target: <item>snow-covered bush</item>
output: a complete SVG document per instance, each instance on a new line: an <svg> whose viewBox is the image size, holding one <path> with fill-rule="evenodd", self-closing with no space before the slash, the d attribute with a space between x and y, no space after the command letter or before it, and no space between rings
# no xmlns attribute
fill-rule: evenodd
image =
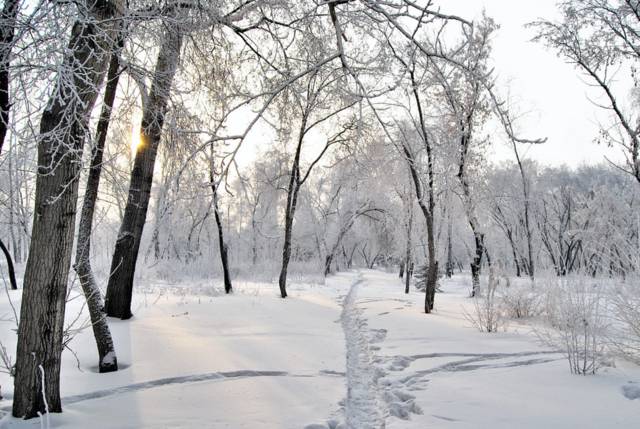
<svg viewBox="0 0 640 429"><path fill-rule="evenodd" d="M511 283L500 291L500 297L503 309L506 317L518 319L527 318L538 315L540 308L540 296L531 283L526 284L522 283Z"/></svg>
<svg viewBox="0 0 640 429"><path fill-rule="evenodd" d="M607 330L609 324L606 315L606 303L602 289L602 284L589 277L573 276L554 279L546 282L546 293L545 312L547 326L537 330L539 338L548 345L561 350L566 354L571 372L575 374L595 374L600 368L609 364L609 359L606 346Z"/></svg>
<svg viewBox="0 0 640 429"><path fill-rule="evenodd" d="M501 329L506 329L506 321L505 314L499 294L499 289L501 290L508 286L508 278L497 275L494 268L490 266L489 273L488 283L482 294L476 295L473 299L474 307L472 312L464 311L465 317L481 332L494 333Z"/></svg>
<svg viewBox="0 0 640 429"><path fill-rule="evenodd" d="M611 307L613 318L609 337L612 348L617 354L640 365L640 286L636 279L633 279L637 281L626 281L616 287L611 296Z"/></svg>

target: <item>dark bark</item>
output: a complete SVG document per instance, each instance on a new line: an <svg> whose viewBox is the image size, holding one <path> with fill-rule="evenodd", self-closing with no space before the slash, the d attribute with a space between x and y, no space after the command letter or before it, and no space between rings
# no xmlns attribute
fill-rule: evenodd
<svg viewBox="0 0 640 429"><path fill-rule="evenodd" d="M279 286L282 299L287 297L286 287L287 273L291 255L291 246L292 230L298 195L301 186L300 171L300 158L307 118L305 113L303 117L302 124L300 128L296 150L290 173L289 183L287 190L287 200L285 210L285 234L284 238L281 270L279 278Z"/></svg>
<svg viewBox="0 0 640 429"><path fill-rule="evenodd" d="M405 155L415 187L418 204L426 221L427 230L428 264L429 273L435 270L436 275L428 275L425 291L426 296L425 301L425 313L430 313L433 308L437 277L437 262L435 256L435 241L433 219L433 210L435 206L435 202L433 196L433 177L430 178L430 182L429 201L428 205L424 202L422 186L415 163L415 159L409 147L405 144L403 147Z"/></svg>
<svg viewBox="0 0 640 429"><path fill-rule="evenodd" d="M485 254L484 239L484 234L478 232L477 226L473 223L471 223L471 227L474 235L475 251L473 259L471 263L472 287L471 297L474 297L478 295L480 291L480 279L482 259L484 252Z"/></svg>
<svg viewBox="0 0 640 429"><path fill-rule="evenodd" d="M9 277L11 288L13 291L18 289L15 275L15 271L12 259L10 253L5 245L1 239L0 242L0 247L6 258Z"/></svg>
<svg viewBox="0 0 640 429"><path fill-rule="evenodd" d="M430 264L427 269L427 278L425 296L425 313L431 313L434 307L435 296L437 280L438 266L437 260L434 264Z"/></svg>
<svg viewBox="0 0 640 429"><path fill-rule="evenodd" d="M406 242L405 261L403 265L406 266L405 287L405 293L408 294L410 286L412 259L412 242L413 212L413 203L410 201L408 201L408 217L406 227Z"/></svg>
<svg viewBox="0 0 640 429"><path fill-rule="evenodd" d="M399 265L399 278L404 278L405 264L406 258L402 260L401 261Z"/></svg>
<svg viewBox="0 0 640 429"><path fill-rule="evenodd" d="M416 104L419 122L419 126L418 131L427 154L427 179L426 202L421 180L419 176L416 161L406 136L404 138L403 150L415 188L417 201L425 219L427 230L428 264L430 272L435 270L436 276L427 276L426 294L425 303L425 313L430 313L433 308L437 277L437 263L435 253L434 216L435 202L433 160L433 149L428 134L421 100L418 88L419 84L416 78L414 66L410 66L403 61L400 57L396 56L408 72L411 80L412 94ZM430 295L433 290L433 296Z"/></svg>
<svg viewBox="0 0 640 429"><path fill-rule="evenodd" d="M146 220L153 178L155 162L159 146L172 83L179 61L183 38L183 34L177 23L173 20L167 24L163 41L159 51L151 89L144 107L141 129L141 142L137 150L131 175L127 204L113 255L105 303L106 311L109 316L128 320L131 316L131 302L133 290L133 283L141 238Z"/></svg>
<svg viewBox="0 0 640 429"><path fill-rule="evenodd" d="M332 254L330 254L326 256L325 263L324 275L325 277L328 276L331 272L331 267L333 260L334 255Z"/></svg>
<svg viewBox="0 0 640 429"><path fill-rule="evenodd" d="M453 275L454 267L453 257L452 242L452 221L450 217L448 224L447 241L447 253L446 272L446 276L450 279Z"/></svg>
<svg viewBox="0 0 640 429"><path fill-rule="evenodd" d="M92 2L87 16L75 22L72 28L65 63L57 78L59 83L41 118L38 140L38 173L36 181L34 221L25 275L18 334L13 408L12 412L15 417L33 418L44 412L61 412L60 385L60 367L63 339L65 303L73 240L78 192L78 178L84 140L88 134L87 123L90 112L97 98L99 86L104 77L115 36L115 19L122 11L122 2Z"/></svg>
<svg viewBox="0 0 640 429"><path fill-rule="evenodd" d="M15 34L16 19L20 4L20 0L5 0L4 6L0 16L0 124L0 155L1 153L8 129L9 116L11 107L9 89L9 75L10 57L12 44ZM10 254L4 243L0 239L0 246L6 258L10 283L13 290L17 289L17 284L13 262ZM14 253L17 248L15 238L14 241ZM8 174L13 174L11 170Z"/></svg>
<svg viewBox="0 0 640 429"><path fill-rule="evenodd" d="M282 298L287 298L286 285L287 275L291 254L291 246L292 230L299 188L295 183L292 184L296 177L294 171L299 169L296 162L292 171L290 186L288 190L287 201L287 207L285 211L285 234L283 248L282 264L279 279L279 286Z"/></svg>
<svg viewBox="0 0 640 429"><path fill-rule="evenodd" d="M210 181L213 197L214 215L217 227L220 256L223 272L225 292L228 294L232 292L232 285L229 268L228 259L228 248L224 240L223 227L219 210L218 201L217 187L214 181L215 178L212 169L210 169Z"/></svg>
<svg viewBox="0 0 640 429"><path fill-rule="evenodd" d="M101 175L104 149L112 111L120 75L120 52L124 44L124 36L121 32L116 51L112 54L107 75L107 81L101 114L97 126L95 147L92 156L81 213L78 229L76 252L76 258L74 268L77 274L86 299L99 358L98 365L100 373L118 371L117 357L109 326L107 322L102 295L92 271L90 258L91 238L93 227L93 222Z"/></svg>
<svg viewBox="0 0 640 429"><path fill-rule="evenodd" d="M252 216L251 224L252 228L252 245L251 250L252 260L252 264L254 267L257 263L258 257L257 230L257 227L255 217L255 209L254 207L254 212Z"/></svg>
<svg viewBox="0 0 640 429"><path fill-rule="evenodd" d="M9 70L12 45L15 35L16 19L20 5L20 0L5 0L3 8L0 17L0 115L0 152L1 154L8 128L9 116L11 107L9 89L9 81L10 77Z"/></svg>
<svg viewBox="0 0 640 429"><path fill-rule="evenodd" d="M410 263L407 268L407 270L405 278L405 294L409 294L410 290L410 282L412 275L412 269L413 263Z"/></svg>

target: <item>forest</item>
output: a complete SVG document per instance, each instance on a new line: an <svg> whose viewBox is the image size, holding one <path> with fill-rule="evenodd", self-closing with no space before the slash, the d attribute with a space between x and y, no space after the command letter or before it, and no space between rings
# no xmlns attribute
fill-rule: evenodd
<svg viewBox="0 0 640 429"><path fill-rule="evenodd" d="M640 152L640 2L636 0L557 0L551 17L530 16L521 31L567 70L584 90L583 99L598 118L597 131L579 145L585 153L596 147L608 154L595 162L533 156L538 149L565 145L551 130L535 124L530 106L502 74L493 47L503 37L502 24L487 11L433 0L0 0L0 275L0 428L56 427L65 428L313 428L524 427L635 427L640 421Z"/></svg>

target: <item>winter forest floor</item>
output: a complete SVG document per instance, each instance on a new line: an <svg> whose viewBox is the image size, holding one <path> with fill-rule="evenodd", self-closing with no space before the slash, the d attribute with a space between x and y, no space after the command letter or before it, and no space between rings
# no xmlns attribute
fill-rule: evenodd
<svg viewBox="0 0 640 429"><path fill-rule="evenodd" d="M505 333L481 334L463 317L463 305L470 309L468 275L443 281L443 292L436 296L436 313L423 315L423 295L416 291L406 296L397 275L370 270L332 275L324 285L292 284L288 300L279 299L276 284L236 282L233 296L219 295L208 287L151 287L135 296L134 318L128 322L110 321L122 370L105 376L95 372L96 358L90 330L81 331L71 345L77 357L67 351L64 356L62 382L64 414L50 416L50 427L63 428L352 428L582 428L637 427L640 423L640 399L624 393L640 387L640 367L620 362L595 376L571 376L564 356L539 344L528 325L512 323ZM5 400L0 401L0 413L6 414L11 404L12 380L0 373L0 383ZM12 322L1 321L0 338L10 351L16 346ZM0 422L2 428L32 428L47 424L36 419L26 422L6 417ZM0 321L12 314L6 294L0 298ZM70 302L68 317L73 319L82 304L80 298ZM10 292L15 306L19 309L19 293Z"/></svg>

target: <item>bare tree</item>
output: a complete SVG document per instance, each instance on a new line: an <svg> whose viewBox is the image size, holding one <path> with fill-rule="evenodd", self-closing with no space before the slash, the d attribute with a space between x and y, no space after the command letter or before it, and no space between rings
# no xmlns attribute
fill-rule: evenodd
<svg viewBox="0 0 640 429"><path fill-rule="evenodd" d="M217 226L219 249L222 266L225 292L228 294L232 292L232 285L229 268L228 255L228 247L224 239L224 235L223 228L218 201L218 193L219 181L216 181L216 177L215 177L213 153L212 152L209 170L209 174L210 184L212 191L213 206L216 225Z"/></svg>
<svg viewBox="0 0 640 429"><path fill-rule="evenodd" d="M135 270L142 233L145 224L150 197L155 162L174 77L178 67L184 35L184 23L180 22L179 17L175 16L167 22L159 51L151 87L143 106L143 116L140 131L140 144L137 149L129 189L129 195L112 260L105 304L107 315L127 320L132 316L131 303ZM179 14L174 8L173 14Z"/></svg>
<svg viewBox="0 0 640 429"><path fill-rule="evenodd" d="M561 18L559 22L541 20L529 24L539 31L534 40L542 42L558 51L566 60L575 65L578 70L586 75L588 79L605 97L606 109L610 111L617 129L622 131L620 139L607 127L602 128L602 139L610 143L619 143L627 160L626 170L640 182L640 120L634 109L624 108L628 94L618 95L614 83L616 71L626 63L636 63L640 58L640 5L637 1L625 0L566 0L559 3ZM636 73L631 72L637 86L638 79Z"/></svg>
<svg viewBox="0 0 640 429"><path fill-rule="evenodd" d="M16 20L20 6L20 0L6 0L0 16L0 153L1 155L8 128L9 122L9 115L11 106L9 90L10 58L13 42L15 35ZM7 262L10 283L13 290L17 289L17 284L13 262L9 251L2 240L0 240L0 246Z"/></svg>
<svg viewBox="0 0 640 429"><path fill-rule="evenodd" d="M41 118L38 142L38 172L35 201L36 209L29 255L26 267L18 337L13 413L15 417L33 418L41 413L61 411L60 388L60 361L63 345L63 331L65 302L73 241L80 160L84 142L88 134L87 123L105 73L116 36L118 17L123 13L124 1L104 1L78 4L78 17L72 28L66 55L57 77L56 87Z"/></svg>
<svg viewBox="0 0 640 429"><path fill-rule="evenodd" d="M309 177L314 168L333 145L346 143L349 138L349 134L354 127L352 123L347 123L341 126L339 130L327 139L319 152L304 170L302 155L303 144L307 136L311 131L345 111L354 105L356 101L348 99L344 100L336 100L336 92L343 76L340 68L327 71L316 69L305 78L304 96L299 98L296 102L296 109L299 121L294 154L292 159L287 190L287 200L284 212L284 236L282 256L282 264L279 279L281 297L286 298L287 294L286 289L287 273L291 255L291 247L293 224L297 207L299 191Z"/></svg>
<svg viewBox="0 0 640 429"><path fill-rule="evenodd" d="M102 170L104 148L121 71L120 66L120 56L124 41L124 34L121 28L116 48L111 57L107 74L107 78L102 110L97 126L95 146L92 152L90 166L78 229L74 268L77 274L86 299L99 356L98 367L101 373L117 371L118 367L114 344L106 318L102 294L92 271L90 257L91 237L93 229L93 222Z"/></svg>

